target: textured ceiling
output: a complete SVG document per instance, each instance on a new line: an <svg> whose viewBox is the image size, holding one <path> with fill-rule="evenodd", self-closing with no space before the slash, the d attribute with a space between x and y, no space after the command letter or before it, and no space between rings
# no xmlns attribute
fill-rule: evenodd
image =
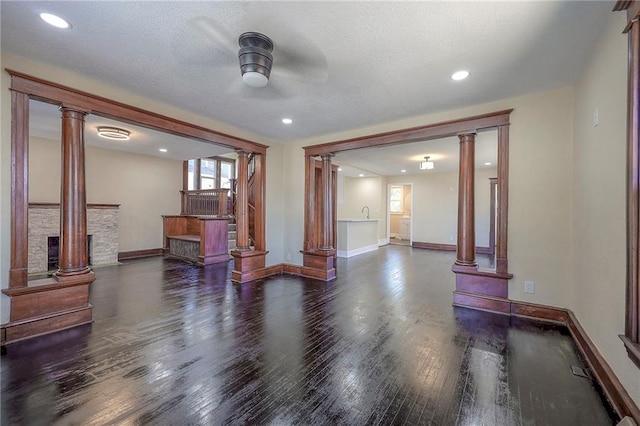
<svg viewBox="0 0 640 426"><path fill-rule="evenodd" d="M532 2L150 2L10 2L2 1L2 51L60 66L136 93L262 136L264 140L285 143L404 118L573 84L613 7L613 2L536 1ZM272 79L265 89L252 89L242 84L237 58L237 37L244 31L261 31L275 41ZM73 23L71 30L57 30L41 21L37 13L43 11L55 13ZM455 83L449 76L458 69L470 70L469 79ZM293 118L294 124L285 127L280 120L285 116Z"/></svg>

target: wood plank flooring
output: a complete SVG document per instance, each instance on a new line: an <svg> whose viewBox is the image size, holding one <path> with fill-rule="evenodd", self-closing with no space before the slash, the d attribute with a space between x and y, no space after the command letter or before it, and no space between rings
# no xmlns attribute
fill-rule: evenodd
<svg viewBox="0 0 640 426"><path fill-rule="evenodd" d="M591 380L572 375L571 365L584 367L565 328L450 306L455 278L450 270L455 254L388 245L380 250L338 261L338 279L327 283L285 275L240 285L229 282L230 264L194 267L175 260L157 258L129 261L119 266L98 268L91 292L95 323L10 346L2 357L1 373L2 403L0 420L3 425L99 425L110 424L207 425L211 424L346 425L611 425L616 423Z"/></svg>

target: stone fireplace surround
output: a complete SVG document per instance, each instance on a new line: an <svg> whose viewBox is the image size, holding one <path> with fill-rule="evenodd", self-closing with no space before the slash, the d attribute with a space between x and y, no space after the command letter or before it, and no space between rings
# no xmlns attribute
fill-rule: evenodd
<svg viewBox="0 0 640 426"><path fill-rule="evenodd" d="M29 203L28 228L28 274L41 274L47 272L48 237L60 236L60 205L55 203ZM92 236L92 246L90 250L92 257L92 265L96 266L101 265L114 264L118 263L118 234L119 204L87 204L87 234Z"/></svg>

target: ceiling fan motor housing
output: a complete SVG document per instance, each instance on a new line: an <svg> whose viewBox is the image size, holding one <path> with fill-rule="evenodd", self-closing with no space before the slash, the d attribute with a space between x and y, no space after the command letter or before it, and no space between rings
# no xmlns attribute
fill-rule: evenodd
<svg viewBox="0 0 640 426"><path fill-rule="evenodd" d="M247 32L240 35L239 42L240 48L238 55L242 75L248 72L257 72L269 78L273 60L271 52L273 51L273 43L269 38L262 34L255 32Z"/></svg>

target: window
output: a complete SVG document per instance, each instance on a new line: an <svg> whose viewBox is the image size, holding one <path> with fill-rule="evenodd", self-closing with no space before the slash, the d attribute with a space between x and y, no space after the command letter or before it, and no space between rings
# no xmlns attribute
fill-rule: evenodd
<svg viewBox="0 0 640 426"><path fill-rule="evenodd" d="M235 160L229 158L219 157L210 157L212 158L195 159L186 161L185 175L186 190L224 188L232 188L232 180L235 179Z"/></svg>
<svg viewBox="0 0 640 426"><path fill-rule="evenodd" d="M201 159L200 176L200 189L209 189L216 188L216 181L217 161L210 159Z"/></svg>
<svg viewBox="0 0 640 426"><path fill-rule="evenodd" d="M390 191L390 213L403 213L403 208L402 204L403 198L402 186L391 186Z"/></svg>

